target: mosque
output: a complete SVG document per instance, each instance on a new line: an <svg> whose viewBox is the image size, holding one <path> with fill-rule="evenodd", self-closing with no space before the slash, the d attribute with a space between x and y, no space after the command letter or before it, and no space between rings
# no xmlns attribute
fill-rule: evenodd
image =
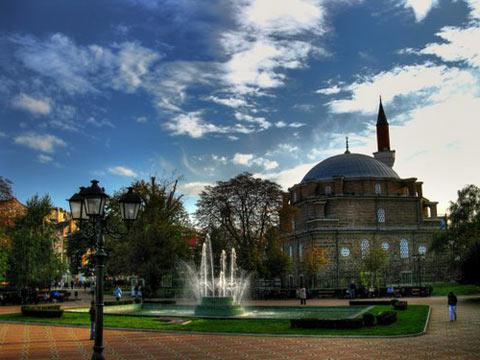
<svg viewBox="0 0 480 360"><path fill-rule="evenodd" d="M376 130L378 149L371 156L349 152L348 145L345 153L327 158L316 165L306 174L301 182L290 188L284 199L294 210L281 226L289 229L284 244L284 250L291 257L292 269L286 280L286 285L292 287L301 285L320 288L346 288L352 281L358 284L373 274L366 272L365 262L371 251L381 249L385 254L384 264L374 277L378 286L399 285L413 285L442 278L445 267L440 264L437 256L430 256L429 248L434 232L445 226L444 218L437 215L437 202L429 200L423 196L422 183L415 178L402 178L394 171L395 151L390 148L389 124L380 99ZM307 262L318 261L313 273Z"/></svg>

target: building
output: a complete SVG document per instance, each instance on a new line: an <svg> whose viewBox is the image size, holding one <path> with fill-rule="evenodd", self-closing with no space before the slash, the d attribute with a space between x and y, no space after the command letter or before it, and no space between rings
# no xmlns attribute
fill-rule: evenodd
<svg viewBox="0 0 480 360"><path fill-rule="evenodd" d="M292 260L292 271L286 280L289 286L303 285L322 288L345 288L351 282L359 283L372 278L372 274L365 270L370 251L384 254L385 261L380 270L374 274L377 286L394 285L410 285L442 277L442 258L430 256L428 249L435 231L441 228L444 220L437 215L437 203L423 197L422 182L414 178L402 178L394 171L395 151L390 148L389 124L380 100L377 124L377 151L372 156L351 153L348 148L348 139L345 153L327 158L316 165L306 174L301 182L291 187L283 200L295 209L292 216L283 218L282 227L291 231L286 238L284 249ZM312 261L318 263L312 270Z"/></svg>

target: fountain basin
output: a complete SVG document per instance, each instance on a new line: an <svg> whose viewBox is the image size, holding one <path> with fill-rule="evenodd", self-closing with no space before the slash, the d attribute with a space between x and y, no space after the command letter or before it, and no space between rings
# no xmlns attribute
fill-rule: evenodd
<svg viewBox="0 0 480 360"><path fill-rule="evenodd" d="M197 316L227 317L243 315L244 309L240 305L234 304L233 297L202 297L200 304L196 305L193 313Z"/></svg>

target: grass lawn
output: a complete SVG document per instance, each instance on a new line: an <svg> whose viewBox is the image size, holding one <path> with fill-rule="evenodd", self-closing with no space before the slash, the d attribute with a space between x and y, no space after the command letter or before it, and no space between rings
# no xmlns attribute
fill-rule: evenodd
<svg viewBox="0 0 480 360"><path fill-rule="evenodd" d="M210 332L268 334L325 335L341 336L346 335L353 335L388 336L414 334L423 331L428 313L428 305L409 305L406 311L398 311L398 321L393 324L385 326L364 327L360 329L345 330L341 329L291 329L289 320L232 320L210 319L192 319L190 323L184 325L168 323L153 317L140 317L105 315L104 320L104 326L111 328L153 329L158 330ZM50 319L27 317L20 314L12 314L0 315L0 320L22 321L48 324L71 325L89 325L89 315L85 313L71 313L65 312L62 318ZM377 314L383 311L391 310L391 306L376 306L369 311L372 313Z"/></svg>
<svg viewBox="0 0 480 360"><path fill-rule="evenodd" d="M432 285L433 289L432 296L447 296L450 291L453 291L457 295L467 295L480 294L480 285L469 284L447 283L438 283Z"/></svg>

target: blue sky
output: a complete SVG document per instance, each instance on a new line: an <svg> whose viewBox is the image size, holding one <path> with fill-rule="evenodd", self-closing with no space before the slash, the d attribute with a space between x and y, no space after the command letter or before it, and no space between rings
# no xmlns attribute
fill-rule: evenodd
<svg viewBox="0 0 480 360"><path fill-rule="evenodd" d="M111 192L129 184L132 180L153 175L163 178L181 177L180 191L184 193L188 211L193 211L198 192L205 186L245 171L279 182L285 189L300 181L305 173L319 161L344 150L344 136L350 136L351 151L370 154L376 150L374 127L380 93L391 125L391 143L397 158L394 168L402 178L415 177L424 182L424 195L439 202L440 213L456 195L456 190L469 183L480 184L480 172L476 164L480 153L476 138L480 128L480 0L204 0L33 1L7 0L0 3L0 174L13 180L15 195L23 202L35 193L49 193L57 206L67 207L64 199L95 177Z"/></svg>

